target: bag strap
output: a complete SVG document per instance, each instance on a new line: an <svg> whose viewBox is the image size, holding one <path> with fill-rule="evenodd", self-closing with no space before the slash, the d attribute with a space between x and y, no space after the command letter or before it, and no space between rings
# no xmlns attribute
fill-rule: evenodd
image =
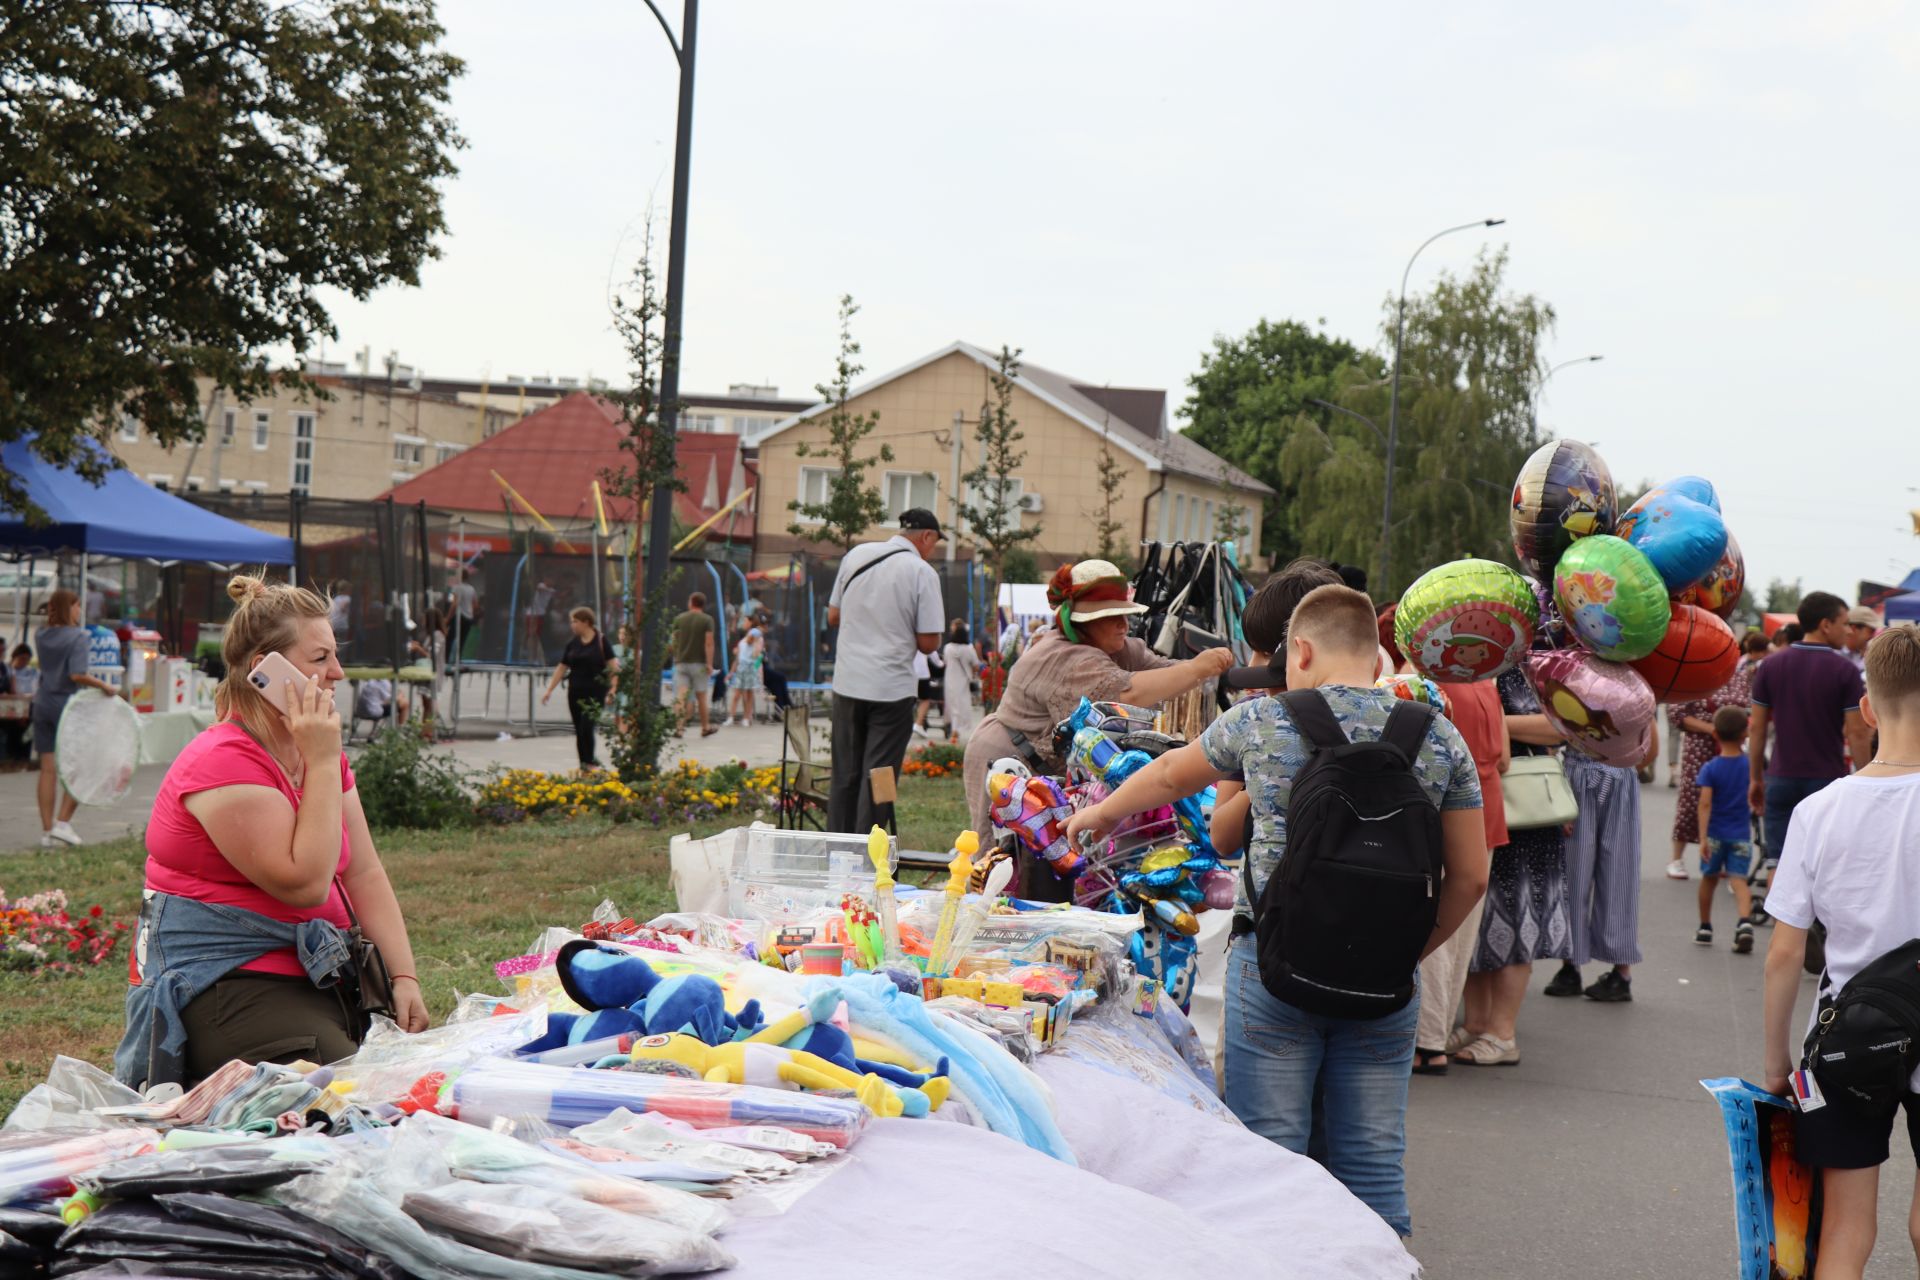
<svg viewBox="0 0 1920 1280"><path fill-rule="evenodd" d="M847 580L842 589L842 597L843 601L854 582L871 569L886 560L905 553L912 548L894 548L870 560L855 571Z"/></svg>
<svg viewBox="0 0 1920 1280"><path fill-rule="evenodd" d="M350 896L346 890L339 876L335 874L332 879L332 883L339 891L343 905L349 918L350 927L355 930L360 930L360 923L354 910Z"/></svg>
<svg viewBox="0 0 1920 1280"><path fill-rule="evenodd" d="M1382 740L1398 748L1406 758L1409 769L1413 766L1425 741L1434 712L1430 706L1397 699L1382 734Z"/></svg>
<svg viewBox="0 0 1920 1280"><path fill-rule="evenodd" d="M1316 749L1330 749L1349 744L1350 740L1339 724L1329 705L1318 689L1290 690L1280 695L1294 723Z"/></svg>

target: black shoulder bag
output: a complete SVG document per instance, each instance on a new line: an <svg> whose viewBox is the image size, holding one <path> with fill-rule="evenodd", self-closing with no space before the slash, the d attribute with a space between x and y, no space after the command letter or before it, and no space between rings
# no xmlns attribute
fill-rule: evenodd
<svg viewBox="0 0 1920 1280"><path fill-rule="evenodd" d="M349 921L349 927L345 932L356 977L357 992L353 1007L360 1016L362 1035L375 1015L392 1018L395 1012L392 978L377 945L366 935L359 922L350 897L337 874L333 882L339 890Z"/></svg>
<svg viewBox="0 0 1920 1280"><path fill-rule="evenodd" d="M1863 1105L1884 1106L1906 1094L1913 1071L1920 1066L1920 938L1916 938L1872 961L1835 994L1820 996L1815 1023L1804 1044L1802 1067L1812 1072L1828 1100L1850 1099Z"/></svg>

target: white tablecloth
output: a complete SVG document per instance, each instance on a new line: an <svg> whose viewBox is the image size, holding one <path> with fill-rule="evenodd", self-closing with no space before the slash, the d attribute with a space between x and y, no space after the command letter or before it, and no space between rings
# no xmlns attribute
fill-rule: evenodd
<svg viewBox="0 0 1920 1280"><path fill-rule="evenodd" d="M145 713L140 714L140 764L170 764L198 734L214 722L214 712L209 708L195 708L173 712Z"/></svg>

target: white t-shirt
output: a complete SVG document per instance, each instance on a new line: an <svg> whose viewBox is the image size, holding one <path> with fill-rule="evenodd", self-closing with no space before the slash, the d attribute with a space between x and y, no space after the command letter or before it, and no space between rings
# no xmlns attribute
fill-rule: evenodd
<svg viewBox="0 0 1920 1280"><path fill-rule="evenodd" d="M1827 927L1825 991L1837 991L1870 962L1920 936L1920 773L1902 776L1841 778L1796 806L1779 865L1766 895L1766 909L1779 922L1807 929L1817 918ZM1910 1086L1920 1092L1920 1071L1916 1071Z"/></svg>

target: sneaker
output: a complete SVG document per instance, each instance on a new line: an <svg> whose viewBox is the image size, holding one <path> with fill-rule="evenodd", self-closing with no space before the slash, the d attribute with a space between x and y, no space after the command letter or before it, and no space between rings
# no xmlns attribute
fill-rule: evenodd
<svg viewBox="0 0 1920 1280"><path fill-rule="evenodd" d="M1751 922L1743 919L1737 923L1732 946L1734 952L1738 954L1747 954L1752 951L1754 943L1754 928Z"/></svg>
<svg viewBox="0 0 1920 1280"><path fill-rule="evenodd" d="M916 724L912 728L912 735L921 738L927 738L929 734L927 729L924 725Z"/></svg>
<svg viewBox="0 0 1920 1280"><path fill-rule="evenodd" d="M1630 980L1624 977L1615 969L1609 969L1597 980L1585 989L1586 997L1595 1001L1605 1003L1628 1002L1632 1000Z"/></svg>
<svg viewBox="0 0 1920 1280"><path fill-rule="evenodd" d="M43 833L39 843L39 847L44 850L50 850L59 847L57 843L49 833Z"/></svg>
<svg viewBox="0 0 1920 1280"><path fill-rule="evenodd" d="M82 837L73 829L69 823L64 821L55 823L47 834L51 839L72 846L80 846L83 842Z"/></svg>
<svg viewBox="0 0 1920 1280"><path fill-rule="evenodd" d="M1581 993L1583 985L1579 969L1568 962L1563 962L1562 966L1544 990L1544 995L1559 997L1575 996Z"/></svg>
<svg viewBox="0 0 1920 1280"><path fill-rule="evenodd" d="M1713 942L1713 930L1710 923L1702 923L1698 927L1694 936L1695 944L1702 946L1711 946ZM1751 941L1749 928L1749 943Z"/></svg>
<svg viewBox="0 0 1920 1280"><path fill-rule="evenodd" d="M1669 863L1665 873L1669 879L1684 881L1689 879L1689 874L1684 859L1676 858Z"/></svg>
<svg viewBox="0 0 1920 1280"><path fill-rule="evenodd" d="M1677 788L1678 782L1677 780L1678 776L1676 768L1670 766L1667 777L1667 786L1670 788Z"/></svg>

